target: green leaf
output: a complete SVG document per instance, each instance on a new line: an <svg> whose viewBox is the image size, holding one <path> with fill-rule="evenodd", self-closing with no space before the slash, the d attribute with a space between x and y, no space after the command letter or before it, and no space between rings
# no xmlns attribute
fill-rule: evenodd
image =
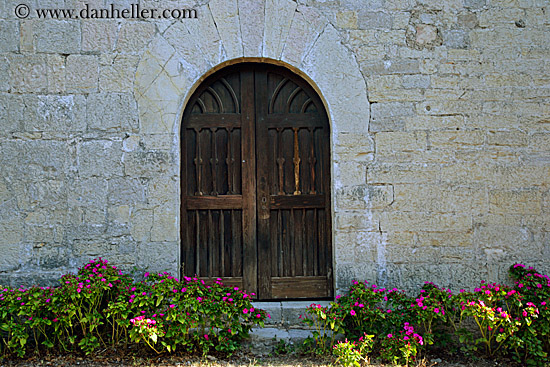
<svg viewBox="0 0 550 367"><path fill-rule="evenodd" d="M161 295L158 299L157 297L156 306L157 308L164 299L164 296Z"/></svg>

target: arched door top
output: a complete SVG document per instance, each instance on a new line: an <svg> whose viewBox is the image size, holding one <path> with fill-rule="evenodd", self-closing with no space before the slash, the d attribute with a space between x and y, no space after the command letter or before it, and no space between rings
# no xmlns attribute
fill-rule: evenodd
<svg viewBox="0 0 550 367"><path fill-rule="evenodd" d="M208 77L197 89L190 99L184 113L181 131L182 153L182 229L182 265L185 273L211 279L222 278L226 283L240 285L253 292L261 299L332 297L332 258L330 201L330 144L328 118L321 100L305 80L282 67L257 63L242 63L225 68Z"/></svg>

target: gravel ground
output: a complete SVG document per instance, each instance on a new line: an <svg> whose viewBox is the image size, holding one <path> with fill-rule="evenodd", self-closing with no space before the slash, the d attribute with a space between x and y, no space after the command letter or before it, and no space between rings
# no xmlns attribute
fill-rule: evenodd
<svg viewBox="0 0 550 367"><path fill-rule="evenodd" d="M58 366L63 367L75 366L84 367L95 367L104 366L109 367L130 366L181 367L191 366L230 367L245 366L250 367L254 366L293 367L329 367L333 361L329 359L316 358L295 354L272 356L262 356L245 353L239 353L232 357L218 358L211 356L202 357L192 356L162 356L144 355L140 356L132 355L125 356L116 351L103 351L92 357L87 357L71 355L54 355L32 356L26 359L14 360L0 360L0 367ZM510 363L485 360L472 360L462 357L427 357L415 366L422 367L475 367L518 366ZM368 365L374 367L389 367L390 365L373 363Z"/></svg>

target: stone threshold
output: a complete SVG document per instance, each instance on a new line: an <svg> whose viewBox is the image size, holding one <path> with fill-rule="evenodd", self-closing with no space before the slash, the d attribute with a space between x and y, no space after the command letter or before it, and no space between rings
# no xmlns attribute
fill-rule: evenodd
<svg viewBox="0 0 550 367"><path fill-rule="evenodd" d="M256 354L268 354L272 352L277 344L282 340L289 345L299 345L308 337L312 335L312 329L303 323L300 316L305 314L306 307L313 303L328 306L331 301L323 301L307 300L305 301L287 301L265 302L253 302L253 306L264 310L270 314L271 318L266 320L264 328L253 328L250 334L250 338L247 343L251 351Z"/></svg>

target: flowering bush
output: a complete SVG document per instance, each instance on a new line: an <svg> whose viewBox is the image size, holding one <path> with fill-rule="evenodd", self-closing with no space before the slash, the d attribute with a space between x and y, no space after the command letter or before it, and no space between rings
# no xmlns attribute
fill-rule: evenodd
<svg viewBox="0 0 550 367"><path fill-rule="evenodd" d="M368 335L365 333L357 342L345 340L344 342L340 341L335 345L333 347L333 355L338 358L334 361L344 366L360 366L362 362L368 363L367 354L371 351L373 344L373 335Z"/></svg>
<svg viewBox="0 0 550 367"><path fill-rule="evenodd" d="M513 358L518 362L522 362L529 365L543 365L547 359L550 352L550 309L547 307L550 302L550 277L539 273L532 267L527 268L521 264L515 264L509 268L509 273L515 284L514 289L516 292L521 293L522 303L514 309L516 317L522 321L518 331L507 340L506 346ZM525 305L523 309L520 306Z"/></svg>
<svg viewBox="0 0 550 367"><path fill-rule="evenodd" d="M181 282L167 273L155 274L145 273L145 281L136 282L105 260L99 259L91 261L78 271L77 275L67 274L60 279L61 286L54 288L42 288L18 289L6 288L0 291L0 352L24 356L29 348L55 348L66 351L81 350L89 355L98 348L132 342L143 343L158 353L165 351L172 352L178 349L206 353L212 348L225 353L231 353L238 349L242 340L254 325L262 325L267 315L263 310L255 309L251 303L251 294L237 288L224 287L219 280L211 286L199 279L186 277Z"/></svg>
<svg viewBox="0 0 550 367"><path fill-rule="evenodd" d="M544 366L550 351L550 278L520 264L515 264L509 270L515 286L483 282L472 291L461 290L455 294L432 283L426 282L417 296L411 297L396 289L384 289L368 283L354 281L347 294L340 296L326 308L313 304L307 310L309 314L305 322L318 328L312 339L306 342L316 347L319 353L327 352L327 343L333 344L334 333L341 333L347 340L333 346L333 354L338 357L337 362L346 365L356 365L367 356L359 352L355 340L366 333L373 334L371 351L385 360L394 363L407 363L414 360L421 350L434 346L442 346L442 341L454 343L463 351L480 354L493 358L507 356L524 365Z"/></svg>
<svg viewBox="0 0 550 367"><path fill-rule="evenodd" d="M383 359L393 363L394 364L404 364L408 366L410 360L414 361L418 353L420 346L424 345L423 339L419 334L414 331L414 327L407 322L405 322L402 330L395 334L391 333L387 334L385 338L382 338L380 354Z"/></svg>

